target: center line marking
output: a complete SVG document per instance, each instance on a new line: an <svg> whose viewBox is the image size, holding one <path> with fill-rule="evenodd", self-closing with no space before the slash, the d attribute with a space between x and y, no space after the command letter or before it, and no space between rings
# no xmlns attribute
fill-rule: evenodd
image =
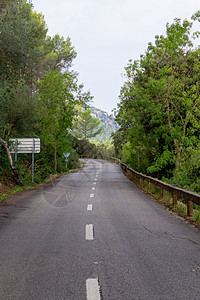
<svg viewBox="0 0 200 300"><path fill-rule="evenodd" d="M93 209L93 205L91 204L90 203L87 207L87 211L92 211Z"/></svg>
<svg viewBox="0 0 200 300"><path fill-rule="evenodd" d="M95 185L96 185L96 182L92 183Z"/></svg>
<svg viewBox="0 0 200 300"><path fill-rule="evenodd" d="M85 236L86 240L93 240L94 238L94 228L93 224L87 224L85 230L86 238Z"/></svg>
<svg viewBox="0 0 200 300"><path fill-rule="evenodd" d="M100 287L98 282L98 278L90 278L86 280L86 286L87 300L101 300L100 293Z"/></svg>
<svg viewBox="0 0 200 300"><path fill-rule="evenodd" d="M92 192L90 195L91 198L95 196L94 195Z"/></svg>
<svg viewBox="0 0 200 300"><path fill-rule="evenodd" d="M95 190L95 187L92 187L92 190Z"/></svg>

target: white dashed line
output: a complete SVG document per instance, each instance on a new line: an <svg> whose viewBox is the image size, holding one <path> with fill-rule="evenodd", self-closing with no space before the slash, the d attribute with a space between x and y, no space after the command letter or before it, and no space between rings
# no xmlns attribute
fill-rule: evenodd
<svg viewBox="0 0 200 300"><path fill-rule="evenodd" d="M93 182L94 185L96 185L96 182Z"/></svg>
<svg viewBox="0 0 200 300"><path fill-rule="evenodd" d="M86 236L86 240L93 240L94 238L94 226L91 224L87 224L85 230Z"/></svg>
<svg viewBox="0 0 200 300"><path fill-rule="evenodd" d="M86 286L87 300L101 300L100 293L100 287L98 282L98 278L90 278L86 280Z"/></svg>
<svg viewBox="0 0 200 300"><path fill-rule="evenodd" d="M90 197L93 198L94 196L93 192L91 195L90 193Z"/></svg>
<svg viewBox="0 0 200 300"><path fill-rule="evenodd" d="M87 211L92 211L93 209L93 205L91 204L90 203L87 207Z"/></svg>
<svg viewBox="0 0 200 300"><path fill-rule="evenodd" d="M92 190L95 190L95 187L92 187Z"/></svg>

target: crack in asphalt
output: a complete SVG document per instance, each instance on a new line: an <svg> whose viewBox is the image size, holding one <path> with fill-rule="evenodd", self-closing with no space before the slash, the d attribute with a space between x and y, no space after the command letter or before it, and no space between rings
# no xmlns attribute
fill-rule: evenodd
<svg viewBox="0 0 200 300"><path fill-rule="evenodd" d="M168 236L172 236L171 237L176 239L185 240L191 242L196 245L199 245L199 243L198 243L193 240L189 238L185 237L176 236L170 233L166 232L164 233Z"/></svg>
<svg viewBox="0 0 200 300"><path fill-rule="evenodd" d="M163 233L168 237L170 237L174 239L185 240L190 242L196 245L198 245L200 244L195 241L187 237L176 236L176 235L166 232ZM148 231L148 232L157 236L160 237L162 233L160 233L160 234L156 232L151 230L145 226L143 224L143 228Z"/></svg>

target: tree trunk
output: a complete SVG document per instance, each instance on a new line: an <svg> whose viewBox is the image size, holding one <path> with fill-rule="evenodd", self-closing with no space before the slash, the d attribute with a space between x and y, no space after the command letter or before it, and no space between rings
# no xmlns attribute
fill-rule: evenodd
<svg viewBox="0 0 200 300"><path fill-rule="evenodd" d="M186 131L187 127L188 124L190 119L190 115L188 113L188 115L185 122L183 130L182 139L181 143L179 147L177 147L177 156L175 165L175 169L177 170L179 169L181 156L184 142L184 139L186 135ZM178 146L178 141L177 144Z"/></svg>
<svg viewBox="0 0 200 300"><path fill-rule="evenodd" d="M137 152L137 160L138 170L139 172L140 164L140 152L139 145L138 143Z"/></svg>
<svg viewBox="0 0 200 300"><path fill-rule="evenodd" d="M57 138L55 141L55 145L54 158L54 170L57 171Z"/></svg>
<svg viewBox="0 0 200 300"><path fill-rule="evenodd" d="M23 185L22 182L19 172L15 167L13 163L12 157L10 152L9 147L7 142L0 138L0 142L4 147L6 150L10 165L13 172L15 176L16 182L21 185Z"/></svg>

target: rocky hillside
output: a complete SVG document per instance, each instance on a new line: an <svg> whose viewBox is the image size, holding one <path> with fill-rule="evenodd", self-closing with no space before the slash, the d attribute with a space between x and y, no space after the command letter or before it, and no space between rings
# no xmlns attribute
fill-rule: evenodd
<svg viewBox="0 0 200 300"><path fill-rule="evenodd" d="M100 122L100 126L104 125L104 129L100 135L98 135L94 138L91 140L94 141L104 142L107 140L111 140L111 134L116 131L119 127L117 123L114 120L113 116L108 114L107 112L103 111L92 106L90 108L92 117L97 118Z"/></svg>

